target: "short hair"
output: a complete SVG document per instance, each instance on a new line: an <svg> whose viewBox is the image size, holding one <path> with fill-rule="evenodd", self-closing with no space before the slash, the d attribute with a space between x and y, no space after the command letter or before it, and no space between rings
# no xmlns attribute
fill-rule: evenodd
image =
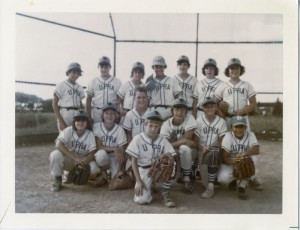
<svg viewBox="0 0 300 230"><path fill-rule="evenodd" d="M215 71L215 76L218 76L219 72L219 68L215 67L217 66L210 65L206 65L208 66L203 66L202 69L202 73L205 77L205 68L209 66L210 66L214 67Z"/></svg>
<svg viewBox="0 0 300 230"><path fill-rule="evenodd" d="M245 72L245 67L244 66L240 66L241 70L241 72L240 76L242 76ZM224 72L224 73L228 78L229 76L229 67L227 67Z"/></svg>
<svg viewBox="0 0 300 230"><path fill-rule="evenodd" d="M118 115L119 111L117 111L111 108L109 108L103 111L102 112L101 117L101 121L104 122L104 113L107 111L111 110L115 112L116 117L114 122L117 123L118 119Z"/></svg>
<svg viewBox="0 0 300 230"><path fill-rule="evenodd" d="M181 61L177 61L177 65L181 65L183 63L187 63L188 67L190 67L190 63L188 61L182 60Z"/></svg>
<svg viewBox="0 0 300 230"><path fill-rule="evenodd" d="M145 71L143 69L139 68L134 68L136 69L132 69L130 77L131 79L133 76L133 72L136 70L140 70L143 74L142 79L143 79L145 75Z"/></svg>
<svg viewBox="0 0 300 230"><path fill-rule="evenodd" d="M147 96L147 90L145 86L138 86L135 90L136 92L145 93Z"/></svg>

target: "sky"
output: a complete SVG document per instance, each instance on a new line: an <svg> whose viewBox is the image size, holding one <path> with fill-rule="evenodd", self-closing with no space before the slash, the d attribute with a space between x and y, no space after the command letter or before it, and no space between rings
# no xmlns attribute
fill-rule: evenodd
<svg viewBox="0 0 300 230"><path fill-rule="evenodd" d="M108 56L113 64L114 46L113 39L64 27L19 15L16 15L16 80L57 84L57 83L66 79L65 72L68 64L72 62L80 63L84 72L82 77L77 82L86 87L91 79L99 74L97 67L98 61L101 56ZM198 70L196 75L195 69L196 63L196 44L126 43L117 41L116 50L116 75L123 83L129 80L132 64L137 61L144 63L146 68L146 77L152 73L151 64L154 56L159 55L164 57L168 66L165 72L168 76L173 76L177 73L176 60L181 55L187 55L191 61L190 73L200 79L205 78L200 71L206 58L214 58L217 62L220 72L218 77L224 81L229 79L224 75L224 71L230 58L234 57L239 58L247 70L242 79L251 83L257 92L283 92L283 44L211 44L203 43L198 45ZM199 13L199 25L198 40L202 42L243 41L283 41L283 19L281 14L259 14ZM155 40L178 41L195 41L197 36L197 14L193 13L111 13L117 40ZM49 12L37 13L28 13L20 11L18 13L107 35L114 36L109 13L87 13L81 12L69 13ZM16 91L34 94L44 99L52 98L54 87L48 86L21 84L16 84ZM265 95L257 94L257 101L264 102L274 102L278 97L282 102L282 95ZM114 73L113 67L110 73Z"/></svg>

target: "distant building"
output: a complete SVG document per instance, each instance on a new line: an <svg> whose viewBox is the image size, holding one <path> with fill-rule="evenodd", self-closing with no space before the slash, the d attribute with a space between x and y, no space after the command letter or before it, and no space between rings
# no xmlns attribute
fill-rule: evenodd
<svg viewBox="0 0 300 230"><path fill-rule="evenodd" d="M274 111L274 107L275 103L274 102L270 103L264 103L258 102L255 110L256 114L263 115L272 115L273 111Z"/></svg>

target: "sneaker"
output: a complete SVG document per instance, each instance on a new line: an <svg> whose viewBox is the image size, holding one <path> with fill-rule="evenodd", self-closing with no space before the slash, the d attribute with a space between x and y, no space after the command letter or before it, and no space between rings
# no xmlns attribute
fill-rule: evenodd
<svg viewBox="0 0 300 230"><path fill-rule="evenodd" d="M164 205L167 207L175 207L175 203L173 199L168 192L163 194L162 194L164 202Z"/></svg>
<svg viewBox="0 0 300 230"><path fill-rule="evenodd" d="M201 198L207 199L211 198L214 194L214 185L211 183L209 183L207 187L206 191L201 194Z"/></svg>
<svg viewBox="0 0 300 230"><path fill-rule="evenodd" d="M248 198L248 194L246 192L246 188L239 187L238 190L238 195L240 199L245 200Z"/></svg>
<svg viewBox="0 0 300 230"><path fill-rule="evenodd" d="M187 194L192 194L193 187L191 181L184 181L184 193Z"/></svg>
<svg viewBox="0 0 300 230"><path fill-rule="evenodd" d="M52 192L56 192L60 190L62 186L62 178L60 177L55 177L54 183L52 184L51 189Z"/></svg>
<svg viewBox="0 0 300 230"><path fill-rule="evenodd" d="M260 191L264 189L263 185L261 183L257 178L253 178L252 180L249 180L249 187L255 190Z"/></svg>
<svg viewBox="0 0 300 230"><path fill-rule="evenodd" d="M228 188L230 190L236 191L237 189L237 182L238 181L234 180L233 181L229 183Z"/></svg>

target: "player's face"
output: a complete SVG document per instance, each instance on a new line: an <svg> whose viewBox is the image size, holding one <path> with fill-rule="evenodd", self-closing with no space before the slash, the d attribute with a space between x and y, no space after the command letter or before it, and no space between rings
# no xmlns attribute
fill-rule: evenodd
<svg viewBox="0 0 300 230"><path fill-rule="evenodd" d="M174 120L178 121L182 121L185 117L187 112L187 108L185 107L174 107L173 110L173 114Z"/></svg>
<svg viewBox="0 0 300 230"><path fill-rule="evenodd" d="M135 101L136 99L136 107L139 108L144 108L148 107L149 102L147 94L143 92L136 92Z"/></svg>
<svg viewBox="0 0 300 230"><path fill-rule="evenodd" d="M208 104L204 106L203 109L206 115L210 116L215 115L216 111L216 104Z"/></svg>
<svg viewBox="0 0 300 230"><path fill-rule="evenodd" d="M145 132L150 138L154 139L158 134L159 130L161 126L161 122L159 121L153 120L149 120L149 121L145 123Z"/></svg>
<svg viewBox="0 0 300 230"><path fill-rule="evenodd" d="M177 65L177 66L180 74L187 74L189 67L189 66L187 62L182 62Z"/></svg>
<svg viewBox="0 0 300 230"><path fill-rule="evenodd" d="M133 81L141 81L141 79L142 79L144 75L143 71L139 69L135 69L134 71L133 69L133 73L132 77Z"/></svg>
<svg viewBox="0 0 300 230"><path fill-rule="evenodd" d="M100 72L102 76L108 76L111 68L111 66L106 64L107 65L99 65Z"/></svg>
<svg viewBox="0 0 300 230"><path fill-rule="evenodd" d="M242 125L235 125L237 126L232 126L232 130L235 136L236 137L240 139L242 139L247 128L246 126Z"/></svg>
<svg viewBox="0 0 300 230"><path fill-rule="evenodd" d="M78 81L77 80L81 75L80 71L72 70L71 70L68 75L69 81L74 82Z"/></svg>
<svg viewBox="0 0 300 230"><path fill-rule="evenodd" d="M103 112L103 116L104 124L110 126L114 124L116 119L116 111L112 109L108 109L104 111Z"/></svg>
<svg viewBox="0 0 300 230"><path fill-rule="evenodd" d="M232 65L234 66L230 66L229 69L229 75L230 77L235 79L240 77L241 73L241 67L238 65Z"/></svg>
<svg viewBox="0 0 300 230"><path fill-rule="evenodd" d="M164 66L156 65L154 65L153 68L155 73L157 77L163 77L164 75Z"/></svg>
<svg viewBox="0 0 300 230"><path fill-rule="evenodd" d="M79 118L75 120L75 127L77 131L77 133L82 133L86 130L87 124L87 119L83 118L79 119L81 118Z"/></svg>
<svg viewBox="0 0 300 230"><path fill-rule="evenodd" d="M211 66L206 66L204 69L205 76L207 76L209 78L214 78L215 76L215 67Z"/></svg>

